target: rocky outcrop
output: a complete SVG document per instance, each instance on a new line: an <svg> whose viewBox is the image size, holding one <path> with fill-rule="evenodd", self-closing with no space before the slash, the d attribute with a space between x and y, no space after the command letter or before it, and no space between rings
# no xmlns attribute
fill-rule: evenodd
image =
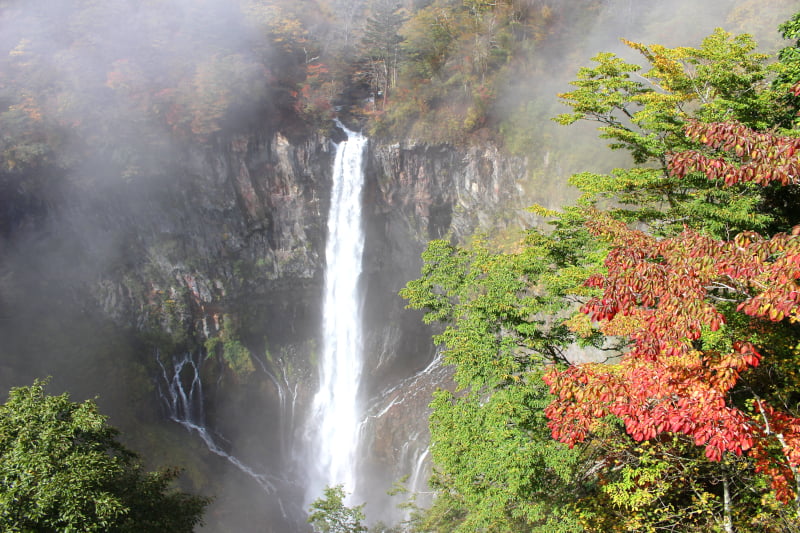
<svg viewBox="0 0 800 533"><path fill-rule="evenodd" d="M435 146L408 143L375 146L371 153L370 172L374 177L371 199L377 213L397 223L405 222L416 241L423 242L449 234L458 239L465 239L477 229L487 230L518 222L525 217L522 183L530 172L527 159L507 156L494 146L474 147L459 149L446 145Z"/></svg>

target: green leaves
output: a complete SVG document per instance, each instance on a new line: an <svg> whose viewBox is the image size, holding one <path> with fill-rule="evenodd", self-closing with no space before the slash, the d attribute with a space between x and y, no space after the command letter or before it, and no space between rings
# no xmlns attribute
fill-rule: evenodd
<svg viewBox="0 0 800 533"><path fill-rule="evenodd" d="M776 113L776 102L763 95L769 70L751 38L717 30L697 48L627 43L647 61L645 69L607 53L594 57L595 66L579 70L574 90L559 96L573 110L556 118L560 124L594 120L612 148L629 150L637 167L576 174L570 182L584 193L577 204L557 213L536 207L533 212L551 218L551 233L530 232L525 240L502 252L480 241L461 248L442 241L430 243L421 279L410 282L403 293L411 307L427 309L426 320L445 322L437 341L444 345L446 362L455 365L456 392L439 392L432 403L431 428L439 501L457 511L455 531L547 529L549 516L596 531L707 530L721 523L745 523L749 511L757 511L765 530L778 530L786 512L763 503L770 498L788 502L800 472L800 417L796 417L798 336L800 260L797 230L765 237L755 235L791 218L793 195L776 208L777 186L796 183L797 139L760 131ZM565 348L578 341L623 356L611 364L563 364ZM553 446L541 432L542 415L546 415L554 437L575 447ZM731 510L730 498L748 506L740 513ZM569 317L578 305L589 315ZM579 495L571 506L564 501L569 492Z"/></svg>
<svg viewBox="0 0 800 533"><path fill-rule="evenodd" d="M169 484L178 476L178 471L144 472L136 456L117 441L118 432L107 424L106 416L100 415L93 401L77 404L70 401L68 395L50 396L44 393L44 382L37 381L32 386L12 389L8 400L0 409L0 527L7 531L53 530L66 531L192 531L209 500L170 490Z"/></svg>
<svg viewBox="0 0 800 533"><path fill-rule="evenodd" d="M431 406L432 453L437 468L435 482L459 495L460 505L467 512L455 531L469 532L483 529L501 531L521 530L548 531L549 519L560 515L562 504L570 497L567 490L552 490L557 485L567 486L572 479L580 454L548 439L542 411L548 393L536 375L526 375L517 382L488 394L472 391L456 397L445 391L438 391Z"/></svg>
<svg viewBox="0 0 800 533"><path fill-rule="evenodd" d="M558 115L555 120L561 124L568 125L583 119L597 120L607 126L622 125L621 121L614 116L615 111L629 117L634 113L631 109L633 97L650 91L642 82L632 80L631 75L642 69L639 65L627 63L612 53L600 53L591 60L598 64L594 68L584 67L577 72L578 79L571 83L578 89L557 95L573 109L572 113Z"/></svg>
<svg viewBox="0 0 800 533"><path fill-rule="evenodd" d="M362 523L365 517L362 511L363 505L350 508L344 505L345 494L342 484L332 487L325 487L324 495L313 502L310 507L308 521L312 526L314 533L366 533L367 529Z"/></svg>
<svg viewBox="0 0 800 533"><path fill-rule="evenodd" d="M409 307L427 310L425 322L447 322L447 327L434 340L445 345L445 362L456 365L456 379L460 386L479 390L500 385L511 376L527 370L544 358L557 358L557 346L564 342L565 331L557 325L544 328L541 313L554 311L566 305L557 298L532 289L551 261L546 247L524 247L516 253L491 253L482 241L476 241L469 250L455 247L443 241L432 241L423 255L424 262L421 279L410 281L400 294L409 301Z"/></svg>
<svg viewBox="0 0 800 533"><path fill-rule="evenodd" d="M442 241L432 241L423 255L425 261L421 278L410 282L400 294L409 300L409 307L426 309L426 322L442 321L446 327L434 340L443 344L445 361L455 366L455 378L460 391L454 394L440 390L435 396L430 420L433 458L436 468L434 483L440 495L431 513L438 513L442 505L450 508L452 531L580 531L567 503L572 497L576 470L583 455L549 439L543 412L550 399L540 375L543 362L560 361L573 335L558 317L569 315L567 293L581 286L594 259L586 256L595 250L593 246L580 247L588 241L581 214L573 211L556 221L557 228L549 235L533 232L506 252L492 251L480 238L464 249Z"/></svg>

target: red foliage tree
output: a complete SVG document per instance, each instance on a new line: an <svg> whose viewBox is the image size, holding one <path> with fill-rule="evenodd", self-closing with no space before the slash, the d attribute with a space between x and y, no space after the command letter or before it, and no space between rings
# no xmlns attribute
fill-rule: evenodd
<svg viewBox="0 0 800 533"><path fill-rule="evenodd" d="M585 439L608 414L623 420L627 433L637 441L656 439L666 433L689 435L711 461L720 461L725 453L748 453L756 462L756 469L770 476L777 497L783 502L799 498L800 418L751 390L748 402L733 401L732 393L744 372L759 365L770 346L757 347L755 331L783 321L800 322L800 226L768 238L749 232L728 240L717 240L688 229L673 238L658 239L598 213L588 225L593 234L614 243L605 261L607 273L591 277L586 284L602 292L581 308L607 335L628 338L629 348L616 365L588 364L550 370L544 378L557 398L545 409L554 438L572 445ZM687 125L686 134L708 148L674 154L669 163L671 174L681 177L697 170L728 185L743 182L796 184L800 174L799 139L756 132L738 123L694 123ZM721 348L704 340L738 314L746 314L744 324L724 331L733 337Z"/></svg>

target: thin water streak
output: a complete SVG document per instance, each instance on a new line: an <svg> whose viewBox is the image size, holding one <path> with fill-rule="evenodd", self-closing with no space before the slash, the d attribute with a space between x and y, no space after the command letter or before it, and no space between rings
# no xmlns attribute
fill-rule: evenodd
<svg viewBox="0 0 800 533"><path fill-rule="evenodd" d="M258 473L235 456L225 451L218 443L206 426L203 393L200 372L201 358L189 353L171 357L172 368L168 370L161 359L160 354L156 351L156 360L162 371L158 384L158 391L170 419L185 427L189 432L197 434L204 443L209 451L225 459L241 471L256 481L267 494L274 494L276 490L275 479L265 474Z"/></svg>

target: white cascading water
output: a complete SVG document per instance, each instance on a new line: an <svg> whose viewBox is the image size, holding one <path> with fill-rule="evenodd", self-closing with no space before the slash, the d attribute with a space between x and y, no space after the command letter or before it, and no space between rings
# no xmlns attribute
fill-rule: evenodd
<svg viewBox="0 0 800 533"><path fill-rule="evenodd" d="M161 359L160 355L156 352L156 361L163 371L157 383L160 396L170 419L182 425L188 430L197 434L205 444L209 451L225 459L242 472L256 481L267 494L275 493L277 480L265 474L258 473L221 447L206 426L202 382L200 378L200 364L203 356L194 356L190 353L171 357L171 365L165 366Z"/></svg>
<svg viewBox="0 0 800 533"><path fill-rule="evenodd" d="M309 426L311 471L308 488L308 499L313 500L320 496L325 486L343 485L346 492L351 493L355 490L356 479L355 470L359 423L361 418L358 394L362 365L361 299L358 287L362 264L364 237L361 216L361 193L363 185L363 155L367 139L360 134L349 130L337 121L337 125L349 136L337 146L333 172L333 184L328 224L323 312L323 352L319 367L320 385L313 401Z"/></svg>

